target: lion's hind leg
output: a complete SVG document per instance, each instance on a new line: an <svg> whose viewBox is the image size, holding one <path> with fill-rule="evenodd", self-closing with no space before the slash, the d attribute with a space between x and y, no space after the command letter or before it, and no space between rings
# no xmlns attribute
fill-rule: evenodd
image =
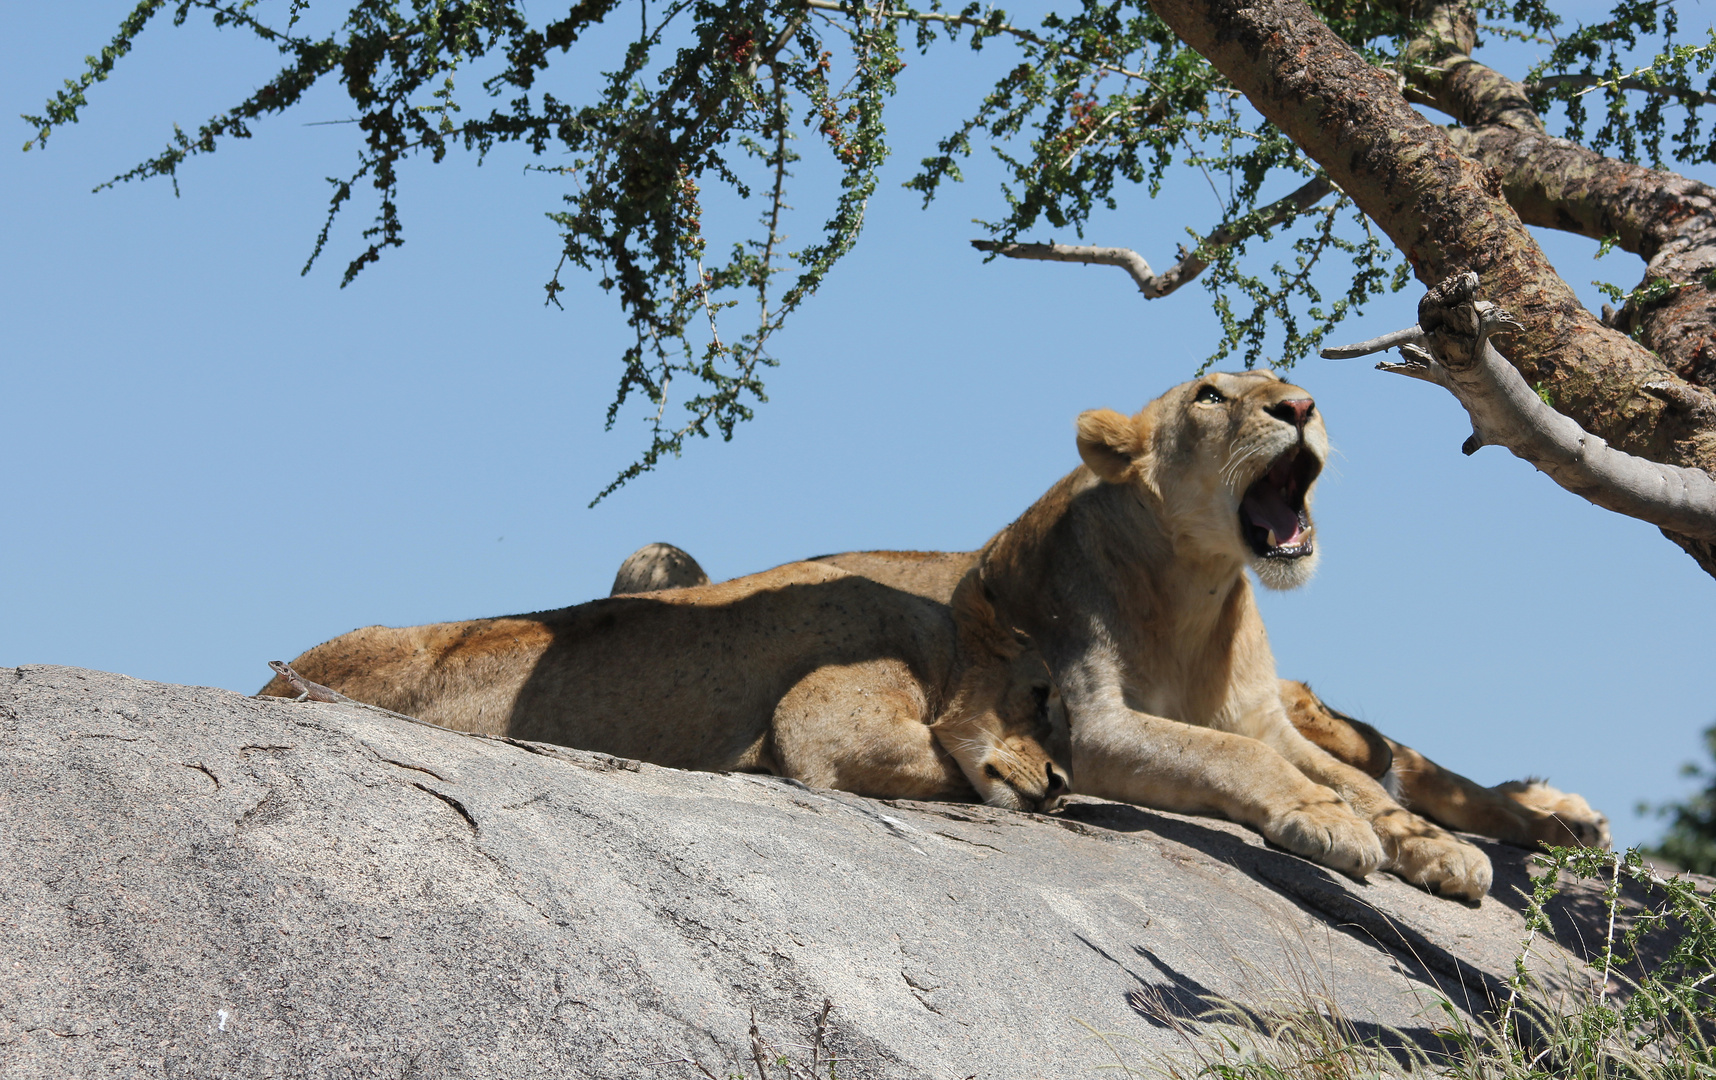
<svg viewBox="0 0 1716 1080"><path fill-rule="evenodd" d="M1472 833L1518 846L1573 845L1607 848L1610 843L1608 819L1576 794L1564 793L1536 779L1508 782L1489 789L1438 765L1415 750L1377 733L1375 729L1324 704L1303 682L1280 680L1281 702L1297 732L1335 758L1378 779L1402 806L1449 829Z"/></svg>
<svg viewBox="0 0 1716 1080"><path fill-rule="evenodd" d="M1306 683L1282 678L1279 682L1279 697L1289 720L1301 735L1339 760L1379 780L1387 774L1394 764L1390 742L1373 727L1330 707L1319 698Z"/></svg>
<svg viewBox="0 0 1716 1080"><path fill-rule="evenodd" d="M781 774L815 787L838 789L872 797L901 798L975 797L956 762L938 744L926 717L927 703L908 667L895 660L875 660L851 664L828 664L814 670L795 683L776 706L769 736L770 756Z"/></svg>
<svg viewBox="0 0 1716 1080"><path fill-rule="evenodd" d="M1535 777L1522 781L1508 781L1492 789L1524 811L1538 842L1547 845L1573 845L1608 849L1611 845L1609 822L1605 815L1591 807L1583 797L1575 793L1564 793Z"/></svg>
<svg viewBox="0 0 1716 1080"><path fill-rule="evenodd" d="M1577 794L1564 793L1538 780L1511 781L1488 788L1442 767L1411 748L1390 740L1394 753L1396 784L1403 804L1449 828L1478 834L1520 847L1571 845L1605 848L1610 844L1609 820Z"/></svg>

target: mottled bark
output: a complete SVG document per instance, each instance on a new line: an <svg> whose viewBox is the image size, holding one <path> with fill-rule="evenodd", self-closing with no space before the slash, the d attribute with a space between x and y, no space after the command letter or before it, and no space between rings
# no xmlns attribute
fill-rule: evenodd
<svg viewBox="0 0 1716 1080"><path fill-rule="evenodd" d="M1683 383L1678 372L1619 330L1604 325L1584 307L1547 260L1512 204L1505 170L1462 152L1450 135L1409 105L1393 78L1372 66L1331 31L1301 0L1154 0L1153 8L1186 42L1212 62L1259 110L1298 143L1394 242L1427 285L1469 270L1481 275L1487 298L1510 308L1527 328L1496 344L1532 386L1544 388L1560 411L1619 449L1657 461L1711 470L1716 464L1716 439L1711 426L1646 387ZM1432 10L1428 30L1409 55L1411 97L1463 120L1548 142L1521 86L1469 59L1473 24L1461 4ZM1706 571L1716 575L1709 551L1692 550Z"/></svg>
<svg viewBox="0 0 1716 1080"><path fill-rule="evenodd" d="M1703 281L1716 267L1716 190L1699 182L1605 157L1566 140L1500 126L1453 132L1453 143L1463 152L1496 168L1503 176L1504 192L1526 223L1584 235L1596 239L1615 238L1615 245L1646 260L1645 282L1662 281L1677 287L1655 303L1629 304L1616 316L1619 329L1638 332L1641 341L1679 378L1705 389L1716 388L1716 297Z"/></svg>
<svg viewBox="0 0 1716 1080"><path fill-rule="evenodd" d="M1570 141L1548 137L1523 85L1471 59L1476 22L1465 0L1452 0L1433 8L1420 37L1408 50L1407 97L1453 116L1460 124L1449 133L1456 149L1500 173L1505 196L1525 223L1610 241L1647 262L1642 284L1665 283L1669 290L1643 303L1631 301L1605 323L1634 334L1655 363L1619 353L1586 357L1580 364L1539 370L1538 385L1585 427L1607 436L1655 422L1655 431L1630 447L1664 462L1710 470L1716 461L1716 311L1716 294L1705 283L1716 267L1716 189L1677 175L1611 159ZM1716 575L1716 545L1666 530L1664 535L1687 551L1706 571ZM1658 397L1665 405L1653 415L1639 416L1637 393Z"/></svg>
<svg viewBox="0 0 1716 1080"><path fill-rule="evenodd" d="M1523 85L1471 59L1468 53L1475 39L1475 20L1468 5L1457 0L1433 9L1421 37L1408 48L1408 97L1452 115L1460 124L1449 135L1459 151L1498 170L1503 179L1504 195L1525 223L1614 241L1616 246L1646 260L1645 282L1662 281L1678 286L1664 300L1624 308L1615 323L1621 330L1638 330L1640 340L1679 379L1705 388L1716 387L1716 305L1702 279L1716 268L1716 191L1697 181L1611 159L1567 140L1548 137ZM1715 457L1706 432L1705 444L1681 452L1707 469ZM1669 432L1670 439L1697 436L1697 432Z"/></svg>

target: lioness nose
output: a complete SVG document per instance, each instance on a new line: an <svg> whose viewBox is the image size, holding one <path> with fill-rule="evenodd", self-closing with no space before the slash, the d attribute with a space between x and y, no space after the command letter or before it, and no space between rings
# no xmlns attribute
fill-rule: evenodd
<svg viewBox="0 0 1716 1080"><path fill-rule="evenodd" d="M1298 428L1303 428L1314 411L1314 401L1309 398L1283 400L1267 407L1265 411L1272 416L1285 422L1291 423Z"/></svg>
<svg viewBox="0 0 1716 1080"><path fill-rule="evenodd" d="M1063 775L1055 768L1053 763L1046 764L1047 780L1045 798L1051 798L1067 793L1067 784Z"/></svg>

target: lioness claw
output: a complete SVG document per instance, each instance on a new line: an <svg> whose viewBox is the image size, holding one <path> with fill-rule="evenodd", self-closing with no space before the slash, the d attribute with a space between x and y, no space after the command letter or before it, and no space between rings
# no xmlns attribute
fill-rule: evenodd
<svg viewBox="0 0 1716 1080"><path fill-rule="evenodd" d="M1355 814L1331 792L1329 802L1309 804L1286 811L1272 828L1266 831L1270 839L1291 851L1345 873L1361 878L1381 868L1387 860L1383 846L1370 825Z"/></svg>

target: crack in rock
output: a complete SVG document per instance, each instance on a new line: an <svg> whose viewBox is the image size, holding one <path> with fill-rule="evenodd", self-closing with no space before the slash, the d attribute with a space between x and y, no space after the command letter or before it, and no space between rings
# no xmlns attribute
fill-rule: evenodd
<svg viewBox="0 0 1716 1080"><path fill-rule="evenodd" d="M181 766L199 771L206 775L215 784L215 788L218 793L222 786L220 779L206 765L196 762L184 762Z"/></svg>
<svg viewBox="0 0 1716 1080"><path fill-rule="evenodd" d="M445 793L438 791L423 784L414 782L412 786L433 796L450 806L463 817L474 833L480 828L473 815L461 801Z"/></svg>

